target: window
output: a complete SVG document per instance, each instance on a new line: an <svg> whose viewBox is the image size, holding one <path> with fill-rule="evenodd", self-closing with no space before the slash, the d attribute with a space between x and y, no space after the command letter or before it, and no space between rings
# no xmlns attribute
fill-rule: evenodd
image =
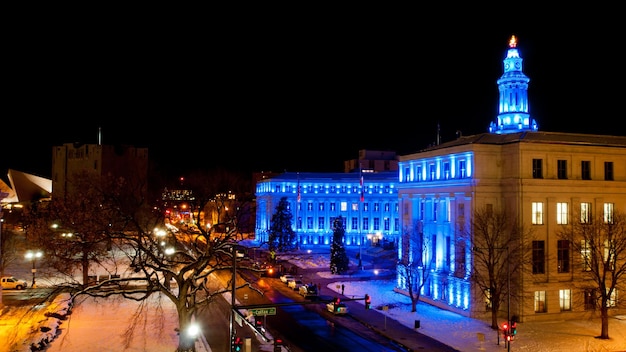
<svg viewBox="0 0 626 352"><path fill-rule="evenodd" d="M400 225L399 218L394 218L394 229L395 231L399 231L400 229Z"/></svg>
<svg viewBox="0 0 626 352"><path fill-rule="evenodd" d="M348 207L348 203L346 202L340 202L340 211L344 212L347 211ZM354 203L353 205L353 210L358 210L358 204ZM354 207L355 205L357 206L355 207Z"/></svg>
<svg viewBox="0 0 626 352"><path fill-rule="evenodd" d="M581 161L581 176L583 180L591 180L591 168L590 161Z"/></svg>
<svg viewBox="0 0 626 352"><path fill-rule="evenodd" d="M302 217L298 217L297 220L297 229L302 229Z"/></svg>
<svg viewBox="0 0 626 352"><path fill-rule="evenodd" d="M354 230L358 230L358 218L356 217L352 217L351 222L351 229Z"/></svg>
<svg viewBox="0 0 626 352"><path fill-rule="evenodd" d="M560 273L566 273L570 271L570 242L567 240L557 240L557 271Z"/></svg>
<svg viewBox="0 0 626 352"><path fill-rule="evenodd" d="M608 298L606 306L609 307L616 307L617 301L617 289L614 289L611 293L611 294ZM608 287L607 290L608 291ZM606 293L608 294L608 292Z"/></svg>
<svg viewBox="0 0 626 352"><path fill-rule="evenodd" d="M592 219L591 207L591 203L581 203L580 206L580 222L583 224L590 224Z"/></svg>
<svg viewBox="0 0 626 352"><path fill-rule="evenodd" d="M372 230L376 231L379 231L380 229L380 218L376 217L375 219L374 217L374 229Z"/></svg>
<svg viewBox="0 0 626 352"><path fill-rule="evenodd" d="M380 207L379 208L379 203L375 202L377 203L374 203L374 212L378 212Z"/></svg>
<svg viewBox="0 0 626 352"><path fill-rule="evenodd" d="M451 177L450 172L450 164L449 162L445 162L443 163L444 179L449 179Z"/></svg>
<svg viewBox="0 0 626 352"><path fill-rule="evenodd" d="M532 164L533 169L532 170L533 175L532 175L534 179L539 179L543 178L542 171L542 159L533 159Z"/></svg>
<svg viewBox="0 0 626 352"><path fill-rule="evenodd" d="M307 205L307 209L308 211L312 211L313 209L313 203L311 202L310 201Z"/></svg>
<svg viewBox="0 0 626 352"><path fill-rule="evenodd" d="M313 229L313 218L311 217L307 217L307 229Z"/></svg>
<svg viewBox="0 0 626 352"><path fill-rule="evenodd" d="M410 168L406 167L404 170L404 180L407 181L413 181L410 178Z"/></svg>
<svg viewBox="0 0 626 352"><path fill-rule="evenodd" d="M367 203L363 203L363 211L367 212L368 210L369 212L369 204Z"/></svg>
<svg viewBox="0 0 626 352"><path fill-rule="evenodd" d="M323 230L325 227L325 218L323 217L319 217L318 220L318 228L319 230Z"/></svg>
<svg viewBox="0 0 626 352"><path fill-rule="evenodd" d="M611 181L615 180L614 179L613 172L613 162L605 162L604 165L604 180Z"/></svg>
<svg viewBox="0 0 626 352"><path fill-rule="evenodd" d="M336 211L336 204L335 202L331 202L330 205L330 209L332 212Z"/></svg>
<svg viewBox="0 0 626 352"><path fill-rule="evenodd" d="M366 216L364 219L363 217L363 230L369 230L369 220Z"/></svg>
<svg viewBox="0 0 626 352"><path fill-rule="evenodd" d="M532 274L545 274L545 241L532 241Z"/></svg>
<svg viewBox="0 0 626 352"><path fill-rule="evenodd" d="M534 298L534 309L535 313L543 313L547 312L546 297L546 292L544 291L535 291Z"/></svg>
<svg viewBox="0 0 626 352"><path fill-rule="evenodd" d="M423 175L422 166L418 166L417 169L417 179L418 181L422 181L423 179Z"/></svg>
<svg viewBox="0 0 626 352"><path fill-rule="evenodd" d="M384 207L384 211L387 212L391 211L390 210L390 205L389 203L385 203Z"/></svg>
<svg viewBox="0 0 626 352"><path fill-rule="evenodd" d="M319 203L319 205L318 210L320 211L324 211L324 203Z"/></svg>
<svg viewBox="0 0 626 352"><path fill-rule="evenodd" d="M457 207L457 212L458 212L457 216L462 219L463 218L465 217L465 210L464 203L459 203Z"/></svg>
<svg viewBox="0 0 626 352"><path fill-rule="evenodd" d="M584 292L584 309L587 310L595 310L596 306L596 298L597 300L596 294L596 290L594 289L585 289Z"/></svg>
<svg viewBox="0 0 626 352"><path fill-rule="evenodd" d="M604 203L604 210L603 217L604 223L608 224L612 224L613 222L614 208L614 204L612 203Z"/></svg>
<svg viewBox="0 0 626 352"><path fill-rule="evenodd" d="M583 266L583 271L591 271L591 256L592 254L591 250L591 246L589 242L585 240L581 240L581 255Z"/></svg>
<svg viewBox="0 0 626 352"><path fill-rule="evenodd" d="M435 166L436 165L432 164L430 165L429 166L429 180L431 181L436 180Z"/></svg>
<svg viewBox="0 0 626 352"><path fill-rule="evenodd" d="M457 177L462 178L466 178L466 161L464 160L459 160L458 166L459 176Z"/></svg>
<svg viewBox="0 0 626 352"><path fill-rule="evenodd" d="M424 202L420 202L419 204L420 210L419 208L420 212L420 216L419 220L424 220L425 204Z"/></svg>
<svg viewBox="0 0 626 352"><path fill-rule="evenodd" d="M389 231L390 229L390 219L388 218L384 218L384 229L385 231Z"/></svg>
<svg viewBox="0 0 626 352"><path fill-rule="evenodd" d="M557 178L560 179L567 179L567 160L558 160L557 163Z"/></svg>
<svg viewBox="0 0 626 352"><path fill-rule="evenodd" d="M560 310L563 311L571 311L571 290L567 289L563 289L565 290L559 290L559 294Z"/></svg>
<svg viewBox="0 0 626 352"><path fill-rule="evenodd" d="M437 221L437 219L438 205L439 205L437 201L433 201L433 221Z"/></svg>
<svg viewBox="0 0 626 352"><path fill-rule="evenodd" d="M568 203L567 203L560 202L556 204L557 208L556 214L557 216L557 224L563 225L568 224Z"/></svg>
<svg viewBox="0 0 626 352"><path fill-rule="evenodd" d="M532 205L532 224L537 225L543 225L543 203L539 202L533 202Z"/></svg>

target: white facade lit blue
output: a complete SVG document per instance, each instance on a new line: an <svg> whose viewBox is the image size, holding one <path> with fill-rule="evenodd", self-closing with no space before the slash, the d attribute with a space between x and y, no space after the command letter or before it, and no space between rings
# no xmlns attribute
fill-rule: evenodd
<svg viewBox="0 0 626 352"><path fill-rule="evenodd" d="M345 220L346 231L344 240L346 246L374 246L391 243L396 246L400 227L398 212L398 198L396 187L398 174L395 170L390 172L360 173L283 173L258 182L256 188L257 215L256 220L256 240L262 242L267 241L272 216L280 199L286 196L294 220L293 229L296 233L297 246L330 246L332 239L332 225L335 218L342 216Z"/></svg>

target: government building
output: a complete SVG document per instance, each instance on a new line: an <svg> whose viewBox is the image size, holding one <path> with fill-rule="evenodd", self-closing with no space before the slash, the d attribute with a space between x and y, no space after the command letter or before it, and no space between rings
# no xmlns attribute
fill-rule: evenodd
<svg viewBox="0 0 626 352"><path fill-rule="evenodd" d="M488 316L490 303L489 292L481 289L472 278L477 252L485 248L475 248L473 227L476 214L481 211L506 212L527 237L518 240L525 243L528 257L510 279L511 295L500 306L502 315L516 316L521 321L540 321L560 319L579 319L590 316L597 307L598 285L585 280L583 275L585 254L573 251L576 247L558 235L561 230L574 222L583 223L599 215L608 221L614 212L626 211L626 137L618 136L576 134L540 131L538 124L529 112L528 90L529 78L523 73L522 58L513 36L503 62L504 71L497 83L499 90L498 114L484 134L461 137L408 155L399 155L398 179L395 185L399 201L400 226L410 229L400 240L398 260L419 261L430 268L428 278L420 290L422 300L470 317ZM618 303L624 289L623 285L612 293L609 302L612 314L624 314L624 306ZM408 291L406 276L398 266L398 291ZM415 251L412 235L429 244L424 251ZM502 263L500 270L518 263ZM495 246L495 250L508 250Z"/></svg>
<svg viewBox="0 0 626 352"><path fill-rule="evenodd" d="M528 95L529 79L523 72L523 59L513 36L504 55L502 76L496 81L499 91L498 113L484 133L432 145L418 152L397 157L397 170L365 172L355 163L343 173L282 173L260 180L256 185L257 207L256 240L266 241L272 215L280 198L287 197L294 219L293 228L296 233L298 245L329 246L332 239L332 220L340 215L345 218L347 246L391 244L398 250L398 266L396 291L404 293L419 291L421 300L466 316L484 318L491 314L491 293L472 280L478 251L487 249L477 247L473 230L478 212L507 213L513 221L513 228L522 229L518 243L524 243L524 258L496 269L508 271L508 288L501 289L507 297L500 305L500 316L515 316L517 321L545 321L559 319L580 319L591 316L598 308L598 286L584 275L585 261L590 254L575 250L576 246L559 236L559 232L575 223L584 223L598 216L608 222L614 213L626 211L626 137L620 136L578 134L540 131L538 122L530 114ZM609 296L610 315L626 313L620 298L625 289L623 281ZM420 279L408 278L406 265L419 263ZM498 251L509 252L508 247L491 247Z"/></svg>

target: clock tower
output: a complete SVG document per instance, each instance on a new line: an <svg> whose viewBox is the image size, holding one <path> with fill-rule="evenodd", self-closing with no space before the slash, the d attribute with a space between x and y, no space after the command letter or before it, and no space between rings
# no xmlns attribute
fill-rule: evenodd
<svg viewBox="0 0 626 352"><path fill-rule="evenodd" d="M489 132L498 134L509 133L514 133L524 131L536 131L538 127L535 120L531 120L529 112L528 94L527 94L529 79L522 71L522 66L523 60L520 56L517 46L517 38L513 35L509 42L509 47L506 57L503 61L504 67L504 73L497 82L499 90L499 103L498 114L496 123L492 122L489 128Z"/></svg>

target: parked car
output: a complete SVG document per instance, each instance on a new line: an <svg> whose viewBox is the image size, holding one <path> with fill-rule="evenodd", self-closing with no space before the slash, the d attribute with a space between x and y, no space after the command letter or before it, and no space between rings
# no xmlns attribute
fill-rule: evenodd
<svg viewBox="0 0 626 352"><path fill-rule="evenodd" d="M280 276L280 280L284 283L287 284L289 280L295 280L295 277L293 275L289 274L284 274Z"/></svg>
<svg viewBox="0 0 626 352"><path fill-rule="evenodd" d="M330 302L331 303L327 303L327 310L332 313L336 315L344 315L348 313L348 308L344 303L340 303Z"/></svg>
<svg viewBox="0 0 626 352"><path fill-rule="evenodd" d="M292 288L294 290L299 290L299 289L303 284L303 282L301 280L297 279L296 280L292 280L288 281L288 287Z"/></svg>
<svg viewBox="0 0 626 352"><path fill-rule="evenodd" d="M0 279L0 284L3 290L4 289L14 289L21 290L27 288L27 282L24 280L18 279L14 277L10 276L6 276L1 278Z"/></svg>
<svg viewBox="0 0 626 352"><path fill-rule="evenodd" d="M299 290L299 294L306 298L315 297L317 297L318 293L317 286L314 284L307 284L309 285L304 285L300 286Z"/></svg>

